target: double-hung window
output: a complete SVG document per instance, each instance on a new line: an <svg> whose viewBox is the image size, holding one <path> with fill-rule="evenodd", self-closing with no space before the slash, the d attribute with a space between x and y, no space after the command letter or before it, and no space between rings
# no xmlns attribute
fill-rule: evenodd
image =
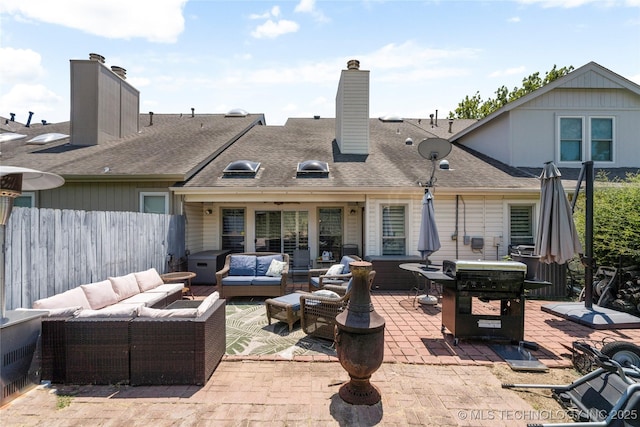
<svg viewBox="0 0 640 427"><path fill-rule="evenodd" d="M613 162L614 158L614 119L611 117L593 117L571 116L571 117L559 117L559 158L560 162L583 162L589 160L601 162Z"/></svg>

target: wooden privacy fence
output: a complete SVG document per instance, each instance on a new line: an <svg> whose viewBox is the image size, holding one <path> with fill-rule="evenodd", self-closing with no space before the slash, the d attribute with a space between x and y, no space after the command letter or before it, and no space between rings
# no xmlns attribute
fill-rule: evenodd
<svg viewBox="0 0 640 427"><path fill-rule="evenodd" d="M35 300L53 295L81 285L154 267L160 273L165 273L169 254L177 258L184 256L185 248L185 221L183 216L124 212L83 211L28 208L14 208L6 227L5 280L6 309L14 309L20 307L30 308Z"/></svg>

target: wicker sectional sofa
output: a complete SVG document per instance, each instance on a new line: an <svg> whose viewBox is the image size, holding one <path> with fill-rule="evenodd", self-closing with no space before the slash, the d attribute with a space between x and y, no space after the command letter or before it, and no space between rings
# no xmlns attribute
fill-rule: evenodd
<svg viewBox="0 0 640 427"><path fill-rule="evenodd" d="M121 298L118 302L97 308L112 298L104 284L100 285L104 294L98 296L97 286L89 287L95 294L84 294L90 308L85 308L83 300L77 291L65 293L34 303L33 308L49 311L49 316L42 318L42 378L57 383L88 384L127 384L136 385L189 384L204 385L215 369L226 350L225 301L215 292L202 301L181 300L183 284L165 285L156 271L152 269L145 272L133 273L142 292L128 296L116 285L120 278L110 278L115 293ZM167 292L157 291L157 295L144 296L152 290L143 287L167 289ZM84 285L77 288L85 292L88 286ZM133 282L128 278L131 292Z"/></svg>
<svg viewBox="0 0 640 427"><path fill-rule="evenodd" d="M221 297L226 299L236 296L266 296L271 297L284 295L286 290L289 267L289 255L285 253L265 252L232 253L226 256L224 268L216 272L216 281ZM280 263L280 269L273 269L272 264Z"/></svg>

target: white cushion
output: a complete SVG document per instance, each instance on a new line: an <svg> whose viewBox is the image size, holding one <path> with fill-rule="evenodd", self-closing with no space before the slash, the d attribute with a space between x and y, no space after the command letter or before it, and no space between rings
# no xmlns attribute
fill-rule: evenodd
<svg viewBox="0 0 640 427"><path fill-rule="evenodd" d="M333 291L328 290L324 289L322 289L312 292L313 296L314 295L327 298L336 299L340 299L341 297L340 295Z"/></svg>
<svg viewBox="0 0 640 427"><path fill-rule="evenodd" d="M325 275L329 276L333 276L337 275L342 274L344 266L341 264L336 264L329 267L329 268L325 274Z"/></svg>
<svg viewBox="0 0 640 427"><path fill-rule="evenodd" d="M184 286L182 283L173 283L169 284L164 284L150 290L145 293L154 293L158 292L163 293L170 293L168 294L174 293L180 291L181 293Z"/></svg>
<svg viewBox="0 0 640 427"><path fill-rule="evenodd" d="M77 307L71 307L52 309L48 310L48 317L64 317L77 316L79 313L83 308L79 306L75 306Z"/></svg>
<svg viewBox="0 0 640 427"><path fill-rule="evenodd" d="M266 276L274 277L278 277L281 276L284 269L287 264L287 263L283 261L279 261L274 259L275 260L272 260L266 273Z"/></svg>
<svg viewBox="0 0 640 427"><path fill-rule="evenodd" d="M112 277L108 278L112 285L113 289L118 297L118 300L122 300L124 299L140 293L140 289L138 283L134 274L132 273L124 276Z"/></svg>
<svg viewBox="0 0 640 427"><path fill-rule="evenodd" d="M81 310L77 317L78 318L123 318L136 317L142 305L132 304L117 304L97 310L89 309Z"/></svg>
<svg viewBox="0 0 640 427"><path fill-rule="evenodd" d="M54 309L81 306L83 308L91 308L90 304L82 288L81 287L77 287L55 295L50 297L38 300L32 304L32 308L37 309Z"/></svg>
<svg viewBox="0 0 640 427"><path fill-rule="evenodd" d="M118 297L113 288L110 280L104 280L104 281L84 285L80 285L83 290L89 303L91 309L96 310L118 302Z"/></svg>
<svg viewBox="0 0 640 427"><path fill-rule="evenodd" d="M139 288L141 292L145 292L163 284L163 280L155 268L151 268L141 272L134 273Z"/></svg>
<svg viewBox="0 0 640 427"><path fill-rule="evenodd" d="M142 304L145 306L152 306L156 304L156 303L165 299L168 293L162 292L146 292L144 293L140 293L120 301L118 304Z"/></svg>
<svg viewBox="0 0 640 427"><path fill-rule="evenodd" d="M214 303L216 301L219 299L219 295L218 291L215 291L204 299L197 309L197 316L200 316L210 308Z"/></svg>
<svg viewBox="0 0 640 427"><path fill-rule="evenodd" d="M170 317L195 318L197 315L197 308L170 309L158 309L146 307L142 307L139 311L139 317L164 318Z"/></svg>

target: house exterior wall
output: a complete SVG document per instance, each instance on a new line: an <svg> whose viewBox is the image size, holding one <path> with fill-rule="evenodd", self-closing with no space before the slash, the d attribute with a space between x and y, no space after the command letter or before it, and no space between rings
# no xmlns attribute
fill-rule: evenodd
<svg viewBox="0 0 640 427"><path fill-rule="evenodd" d="M580 167L574 163L564 164L559 161L558 132L558 117L562 116L595 117L614 117L614 162L595 162L593 166L614 168L629 167L637 167L640 163L640 119L640 97L626 90L606 88L575 88L569 89L557 88L523 104L488 122L459 140L466 146L512 166L521 167L541 167L546 161L553 161L559 166ZM602 85L607 86L603 80Z"/></svg>
<svg viewBox="0 0 640 427"><path fill-rule="evenodd" d="M67 209L93 211L123 211L140 212L140 192L160 192L169 193L169 187L174 182L79 182L67 181L63 186L50 190L38 192L37 206L42 208ZM179 205L173 198L178 197L169 195L169 213L182 214L179 210Z"/></svg>
<svg viewBox="0 0 640 427"><path fill-rule="evenodd" d="M245 251L255 251L255 211L308 211L309 248L313 259L319 257L317 240L318 232L318 208L323 207L338 207L343 209L343 244L357 244L362 255L362 223L361 208L354 203L306 203L278 205L274 203L223 203L201 202L185 202L184 209L186 220L186 248L192 253L208 250L217 250L222 249L222 220L221 213L223 208L245 208ZM356 213L350 214L351 209L356 209ZM211 208L211 214L206 213Z"/></svg>
<svg viewBox="0 0 640 427"><path fill-rule="evenodd" d="M512 165L526 167L538 167L545 162L552 160L560 166L559 158L557 129L559 116L600 117L614 117L614 162L594 162L595 167L637 167L640 163L640 140L638 136L640 132L640 98L627 91L616 89L556 89L524 104L511 112L512 124L512 133L514 152Z"/></svg>
<svg viewBox="0 0 640 427"><path fill-rule="evenodd" d="M497 118L476 130L469 136L462 139L464 146L468 147L498 160L506 164L510 164L512 147L509 144L509 140L508 136L510 131L510 127L509 112Z"/></svg>

